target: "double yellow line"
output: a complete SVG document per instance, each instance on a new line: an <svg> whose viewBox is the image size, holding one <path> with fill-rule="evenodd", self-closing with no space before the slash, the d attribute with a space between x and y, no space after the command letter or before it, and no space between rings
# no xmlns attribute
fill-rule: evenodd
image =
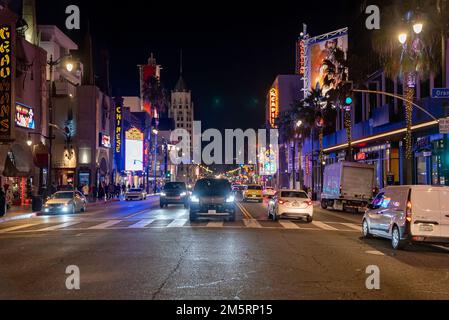
<svg viewBox="0 0 449 320"><path fill-rule="evenodd" d="M237 204L237 205L242 212L242 213L246 219L250 220L254 220L254 218L249 212L242 204L238 203Z"/></svg>

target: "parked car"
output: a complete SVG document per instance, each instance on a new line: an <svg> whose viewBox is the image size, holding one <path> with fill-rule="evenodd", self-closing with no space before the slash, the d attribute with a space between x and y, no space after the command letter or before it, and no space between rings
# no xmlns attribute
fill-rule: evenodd
<svg viewBox="0 0 449 320"><path fill-rule="evenodd" d="M373 202L369 205L362 222L362 227L363 237L368 238L374 236L390 239L393 249L403 249L407 244L420 242L437 243L449 243L449 187L445 187L427 186L423 185L419 186L391 186L384 189L376 196Z"/></svg>
<svg viewBox="0 0 449 320"><path fill-rule="evenodd" d="M147 195L146 191L141 188L131 188L133 189L129 189L129 191L125 193L125 200L127 201L138 200L142 200L140 201L146 200L147 196Z"/></svg>
<svg viewBox="0 0 449 320"><path fill-rule="evenodd" d="M262 203L263 201L263 187L259 185L248 185L243 193L243 200L244 202L251 201L256 201Z"/></svg>
<svg viewBox="0 0 449 320"><path fill-rule="evenodd" d="M302 191L294 190L282 190L277 192L273 199L269 201L268 210L268 217L275 221L282 218L299 218L304 219L309 223L313 221L314 208L312 200L309 197L306 192Z"/></svg>
<svg viewBox="0 0 449 320"><path fill-rule="evenodd" d="M171 204L183 204L186 209L189 207L189 193L186 184L183 182L170 182L166 183L160 195L160 207L163 208Z"/></svg>
<svg viewBox="0 0 449 320"><path fill-rule="evenodd" d="M270 187L265 187L263 191L263 196L269 198L271 198L275 196L276 192L276 190L274 188Z"/></svg>
<svg viewBox="0 0 449 320"><path fill-rule="evenodd" d="M79 211L86 212L87 208L87 200L85 196L78 191L60 191L53 194L45 203L43 207L42 213L49 214L74 214Z"/></svg>
<svg viewBox="0 0 449 320"><path fill-rule="evenodd" d="M222 179L199 179L197 182L190 198L190 221L195 221L199 218L204 217L219 217L226 218L230 221L235 221L236 207L235 200L235 196L232 190L231 185L228 180Z"/></svg>

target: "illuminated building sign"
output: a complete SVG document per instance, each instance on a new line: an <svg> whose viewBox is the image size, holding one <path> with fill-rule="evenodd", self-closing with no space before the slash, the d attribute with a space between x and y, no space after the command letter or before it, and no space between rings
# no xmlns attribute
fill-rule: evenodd
<svg viewBox="0 0 449 320"><path fill-rule="evenodd" d="M279 114L278 94L278 90L274 88L270 90L269 98L270 118L270 124L272 128L276 128L277 127L275 123L275 121Z"/></svg>
<svg viewBox="0 0 449 320"><path fill-rule="evenodd" d="M125 151L125 171L143 171L144 141L144 135L139 129L133 128L125 132L126 153Z"/></svg>
<svg viewBox="0 0 449 320"><path fill-rule="evenodd" d="M122 107L119 103L116 106L116 116L115 121L116 119L115 140L115 153L120 155L122 148Z"/></svg>
<svg viewBox="0 0 449 320"><path fill-rule="evenodd" d="M22 104L16 103L15 122L17 126L25 128L34 130L35 128L35 120L34 115L33 108L26 106Z"/></svg>
<svg viewBox="0 0 449 320"><path fill-rule="evenodd" d="M111 137L108 135L101 133L100 132L99 137L100 147L109 148L111 148Z"/></svg>
<svg viewBox="0 0 449 320"><path fill-rule="evenodd" d="M304 40L300 40L298 46L298 56L299 54L298 61L298 74L301 75L305 75L305 68L306 70L305 61L305 53L306 55L305 48L305 42Z"/></svg>
<svg viewBox="0 0 449 320"><path fill-rule="evenodd" d="M11 52L11 27L7 25L0 26L0 140L11 140L11 120L12 98L12 75Z"/></svg>

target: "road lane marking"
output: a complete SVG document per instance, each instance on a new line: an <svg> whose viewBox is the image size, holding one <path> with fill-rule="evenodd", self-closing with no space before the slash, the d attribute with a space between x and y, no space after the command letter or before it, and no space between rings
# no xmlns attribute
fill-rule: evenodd
<svg viewBox="0 0 449 320"><path fill-rule="evenodd" d="M125 219L129 219L142 214L148 213L152 211L151 209L146 209L141 211L140 211L136 213L129 215L123 218L123 219L127 220Z"/></svg>
<svg viewBox="0 0 449 320"><path fill-rule="evenodd" d="M322 222L318 221L313 221L312 224L313 225L321 229L332 231L337 231L339 230L335 228Z"/></svg>
<svg viewBox="0 0 449 320"><path fill-rule="evenodd" d="M249 218L245 212L245 211L241 204L237 203L237 207L239 208L242 213L243 217L247 219Z"/></svg>
<svg viewBox="0 0 449 320"><path fill-rule="evenodd" d="M349 223L339 223L347 227L355 230L360 231L362 230L361 226L355 224Z"/></svg>
<svg viewBox="0 0 449 320"><path fill-rule="evenodd" d="M249 212L242 204L238 204L239 206L239 207L247 219L251 220L255 220L254 218Z"/></svg>
<svg viewBox="0 0 449 320"><path fill-rule="evenodd" d="M32 224L26 224L18 226L8 228L0 230L0 234L18 230L34 226L39 225L36 223Z"/></svg>
<svg viewBox="0 0 449 320"><path fill-rule="evenodd" d="M222 228L224 226L224 222L222 221L212 221L214 222L210 222L205 226L208 228Z"/></svg>
<svg viewBox="0 0 449 320"><path fill-rule="evenodd" d="M257 220L253 220L254 219L250 220L244 220L245 226L248 228L262 228L262 227Z"/></svg>
<svg viewBox="0 0 449 320"><path fill-rule="evenodd" d="M300 227L296 224L290 221L279 221L279 225L280 224L286 229L300 229Z"/></svg>
<svg viewBox="0 0 449 320"><path fill-rule="evenodd" d="M145 228L145 227L155 221L153 220L155 219L143 219L138 222L127 227L127 228L134 229L141 228Z"/></svg>
<svg viewBox="0 0 449 320"><path fill-rule="evenodd" d="M90 230L98 230L105 229L109 227L113 226L122 222L122 220L111 220L104 223L94 226L87 228Z"/></svg>
<svg viewBox="0 0 449 320"><path fill-rule="evenodd" d="M177 219L175 220L166 227L169 228L177 228L182 227L186 224L188 220L186 219Z"/></svg>
<svg viewBox="0 0 449 320"><path fill-rule="evenodd" d="M73 222L68 222L45 228L37 230L36 231L36 232L40 232L53 231L64 228L69 227L73 225L75 225L79 223L78 221L71 221Z"/></svg>

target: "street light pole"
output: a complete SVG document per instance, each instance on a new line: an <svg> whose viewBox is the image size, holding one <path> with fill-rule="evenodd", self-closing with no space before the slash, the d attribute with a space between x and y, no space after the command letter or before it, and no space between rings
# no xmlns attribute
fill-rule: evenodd
<svg viewBox="0 0 449 320"><path fill-rule="evenodd" d="M154 141L154 194L158 193L157 192L157 157L158 139L158 131L155 129L153 132L155 140Z"/></svg>
<svg viewBox="0 0 449 320"><path fill-rule="evenodd" d="M50 69L50 83L49 106L49 126L48 124L49 130L49 138L50 136L49 143L49 163L47 177L48 178L47 185L47 192L50 191L51 193L52 177L52 153L53 139L50 138L53 137L53 126L51 125L53 122L53 90L54 84L53 69L56 64L53 60L53 55L50 56L50 61L48 62Z"/></svg>

